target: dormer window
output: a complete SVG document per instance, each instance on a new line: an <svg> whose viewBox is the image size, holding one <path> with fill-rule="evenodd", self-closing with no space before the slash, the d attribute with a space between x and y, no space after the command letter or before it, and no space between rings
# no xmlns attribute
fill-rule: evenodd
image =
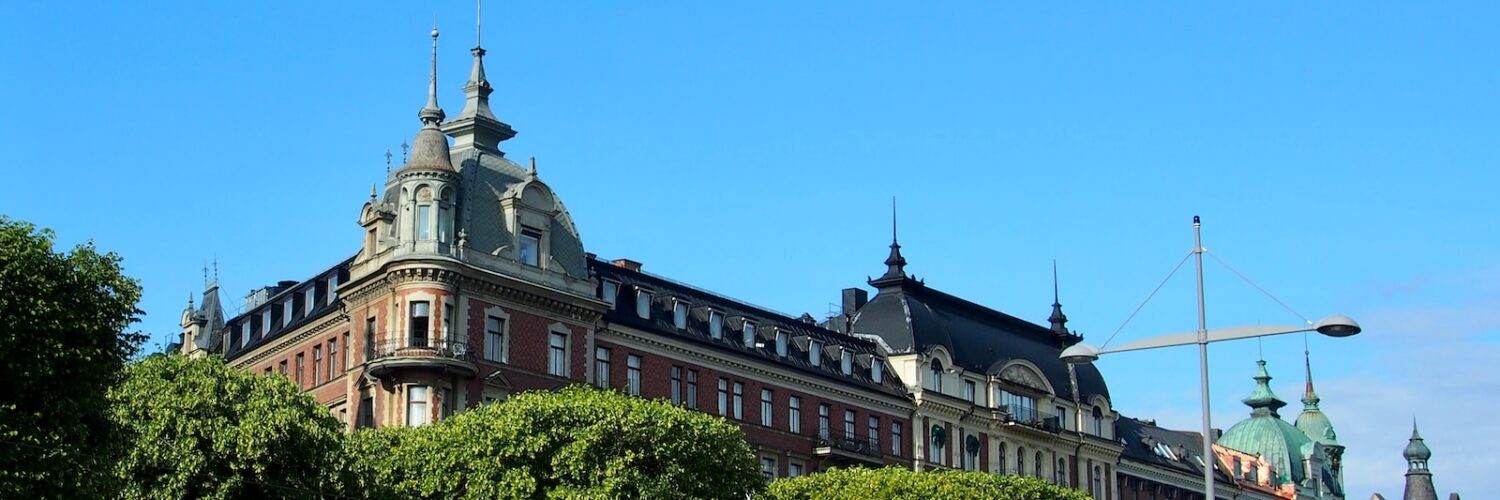
<svg viewBox="0 0 1500 500"><path fill-rule="evenodd" d="M780 357L786 357L788 352L788 336L787 332L778 329L776 332L775 347L776 354Z"/></svg>
<svg viewBox="0 0 1500 500"><path fill-rule="evenodd" d="M604 281L601 286L601 298L613 308L615 306L618 294L618 284L612 281Z"/></svg>
<svg viewBox="0 0 1500 500"><path fill-rule="evenodd" d="M872 358L871 363L870 377L872 381L878 384L883 382L883 360L876 358Z"/></svg>
<svg viewBox="0 0 1500 500"><path fill-rule="evenodd" d="M743 326L742 332L743 336L743 345L748 348L754 348L756 339L755 334L756 328L754 323L746 321Z"/></svg>
<svg viewBox="0 0 1500 500"><path fill-rule="evenodd" d="M964 380L964 388L963 395L964 399L972 403L976 403L976 394L977 394L975 382L970 380Z"/></svg>
<svg viewBox="0 0 1500 500"><path fill-rule="evenodd" d="M293 298L289 297L283 302L283 315L282 320L283 326L289 325L291 323L294 313L294 302Z"/></svg>
<svg viewBox="0 0 1500 500"><path fill-rule="evenodd" d="M687 327L688 304L679 300L675 300L673 306L673 319L674 327L678 329L686 329Z"/></svg>
<svg viewBox="0 0 1500 500"><path fill-rule="evenodd" d="M315 283L309 283L309 285L305 292L304 301L306 312L310 314L313 309L315 309L316 304L315 297L316 288Z"/></svg>
<svg viewBox="0 0 1500 500"><path fill-rule="evenodd" d="M822 343L817 340L810 340L808 352L809 358L808 360L811 365L815 367L821 366L821 357Z"/></svg>
<svg viewBox="0 0 1500 500"><path fill-rule="evenodd" d="M523 228L519 240L518 248L520 261L524 264L536 267L540 267L540 246L541 232L528 228Z"/></svg>
<svg viewBox="0 0 1500 500"><path fill-rule="evenodd" d="M636 311L638 316L643 319L650 319L651 302L652 298L651 293L643 289L637 289L636 306Z"/></svg>
<svg viewBox="0 0 1500 500"><path fill-rule="evenodd" d="M271 308L267 307L262 313L262 335L267 335L271 331L272 319L272 313Z"/></svg>
<svg viewBox="0 0 1500 500"><path fill-rule="evenodd" d="M248 345L250 341L252 333L251 327L251 323L247 317L245 321L242 325L241 347L244 347Z"/></svg>
<svg viewBox="0 0 1500 500"><path fill-rule="evenodd" d="M930 364L930 371L926 388L935 392L942 392L942 382L943 370L941 362L937 359L933 359Z"/></svg>
<svg viewBox="0 0 1500 500"><path fill-rule="evenodd" d="M723 315L716 311L709 311L709 333L712 339L722 339L723 321Z"/></svg>
<svg viewBox="0 0 1500 500"><path fill-rule="evenodd" d="M853 367L853 356L852 352L846 349L841 349L840 364L841 372L845 375L851 375Z"/></svg>
<svg viewBox="0 0 1500 500"><path fill-rule="evenodd" d="M338 275L336 270L335 273L331 275L328 280L328 291L327 296L329 305L333 303L337 297L336 289L338 285Z"/></svg>

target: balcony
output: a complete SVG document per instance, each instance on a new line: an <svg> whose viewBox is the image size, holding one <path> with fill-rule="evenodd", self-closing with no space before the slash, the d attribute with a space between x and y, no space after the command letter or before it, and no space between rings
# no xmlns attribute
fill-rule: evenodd
<svg viewBox="0 0 1500 500"><path fill-rule="evenodd" d="M814 448L814 455L837 459L844 461L865 464L883 465L879 438L859 437L852 433L838 433L826 432L815 439Z"/></svg>
<svg viewBox="0 0 1500 500"><path fill-rule="evenodd" d="M476 371L474 357L466 343L446 340L418 339L395 339L377 343L367 349L369 374L379 376L401 369L434 369L466 375L473 375Z"/></svg>
<svg viewBox="0 0 1500 500"><path fill-rule="evenodd" d="M1011 422L1037 428L1049 432L1059 432L1063 429L1060 416L1038 410L1032 407L1012 404L1002 406L1008 414Z"/></svg>

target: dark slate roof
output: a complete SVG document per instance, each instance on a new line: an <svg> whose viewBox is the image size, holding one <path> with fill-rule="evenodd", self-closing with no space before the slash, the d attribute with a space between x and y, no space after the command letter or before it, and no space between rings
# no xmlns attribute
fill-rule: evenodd
<svg viewBox="0 0 1500 500"><path fill-rule="evenodd" d="M1047 328L934 289L917 280L902 276L893 279L883 278L872 282L878 289L878 294L855 314L851 332L879 335L894 352L923 352L935 346L943 346L952 355L954 363L967 370L995 374L1013 359L1024 359L1038 366L1060 397L1071 398L1067 367L1058 357L1064 348L1082 339L1075 335L1060 335ZM1092 364L1077 367L1078 382L1083 402L1095 395L1110 397L1101 373Z"/></svg>
<svg viewBox="0 0 1500 500"><path fill-rule="evenodd" d="M349 277L348 268L353 259L353 256L300 283L280 289L262 304L244 311L226 322L222 338L227 344L226 358L251 350L268 341L338 309L338 301L329 301L329 278L337 276L337 284L347 283ZM293 320L283 326L282 316L284 312L282 303L289 298L294 302ZM269 309L273 326L267 334L262 334L262 313ZM316 306L309 312L305 304L306 291L310 287L315 290L314 299ZM251 323L251 341L242 347L242 324Z"/></svg>
<svg viewBox="0 0 1500 500"><path fill-rule="evenodd" d="M1123 416L1115 422L1116 435L1123 444L1122 456L1136 461L1145 463L1161 468L1174 470L1195 477L1202 477L1203 470L1199 463L1203 443L1201 434L1195 432L1171 430L1159 427L1149 422ZM1226 474L1221 468L1216 468L1216 481L1233 485L1234 479ZM1176 460L1158 453L1157 448L1158 443L1163 445L1176 456Z"/></svg>
<svg viewBox="0 0 1500 500"><path fill-rule="evenodd" d="M590 271L599 283L609 281L618 284L615 306L604 315L609 322L691 341L718 351L784 366L803 373L892 395L905 396L905 389L887 364L883 367L882 383L875 383L870 376L871 362L886 363L873 341L854 337L823 328L814 322L796 318L719 294L648 273L627 269L599 259L589 259ZM672 303L674 299L690 303L686 329L677 329L673 323ZM636 312L636 288L643 288L652 294L650 319L641 318ZM747 320L754 324L763 347L745 347L740 333L741 325ZM854 368L851 375L842 375L838 351L841 347L854 352ZM709 311L719 312L724 320L721 339L711 338L709 326ZM789 335L788 355L784 357L776 355L774 341L777 329ZM813 366L809 361L808 348L814 338L823 345L821 366Z"/></svg>
<svg viewBox="0 0 1500 500"><path fill-rule="evenodd" d="M220 351L225 324L224 315L219 296L218 283L213 283L203 294L201 305L194 314L205 321L203 329L204 335L199 335L194 341L197 347L212 352Z"/></svg>

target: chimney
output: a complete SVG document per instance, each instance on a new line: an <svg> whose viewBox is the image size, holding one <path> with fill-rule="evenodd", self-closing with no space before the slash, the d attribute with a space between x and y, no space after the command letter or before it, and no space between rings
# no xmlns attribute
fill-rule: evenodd
<svg viewBox="0 0 1500 500"><path fill-rule="evenodd" d="M868 295L865 289L858 288L846 288L842 290L842 311L845 316L852 316L868 302Z"/></svg>
<svg viewBox="0 0 1500 500"><path fill-rule="evenodd" d="M628 259L620 258L622 259L616 259L612 261L612 265L632 271L639 272L641 271L643 264L639 262Z"/></svg>

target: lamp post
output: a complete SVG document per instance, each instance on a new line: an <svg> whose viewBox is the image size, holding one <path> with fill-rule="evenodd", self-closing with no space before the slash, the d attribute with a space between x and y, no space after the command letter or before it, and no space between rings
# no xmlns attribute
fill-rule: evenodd
<svg viewBox="0 0 1500 500"><path fill-rule="evenodd" d="M1207 330L1203 281L1201 225L1199 216L1193 216L1195 246L1193 250L1196 260L1198 329L1193 332L1171 334L1145 339L1106 349L1102 349L1079 342L1062 351L1059 358L1067 364L1071 375L1075 365L1095 362L1102 354L1196 344L1198 348L1200 373L1203 447L1204 487L1205 500L1215 500L1213 474L1215 461L1212 447L1207 344L1221 341L1313 331L1332 337L1345 337L1358 334L1362 329L1351 317L1335 314L1324 318L1315 323L1295 326L1247 326Z"/></svg>

